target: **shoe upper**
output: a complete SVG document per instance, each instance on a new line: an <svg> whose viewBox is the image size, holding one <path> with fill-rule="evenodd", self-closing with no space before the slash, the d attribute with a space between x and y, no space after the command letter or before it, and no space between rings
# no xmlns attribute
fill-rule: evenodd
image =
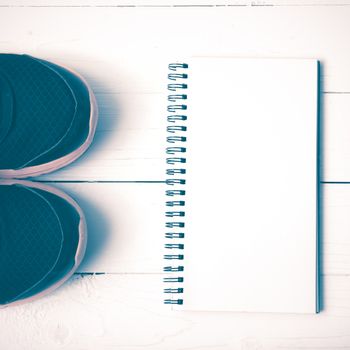
<svg viewBox="0 0 350 350"><path fill-rule="evenodd" d="M32 296L43 291L56 283L70 272L76 266L76 257L79 244L79 227L81 218L75 208L66 200L55 194L48 191L19 184L6 185L0 183L0 305L6 305Z"/></svg>
<svg viewBox="0 0 350 350"><path fill-rule="evenodd" d="M89 125L91 108L88 88L82 80L68 70L49 62L26 55L6 54L0 54L0 169L11 169L15 170L47 163L71 153L84 143L89 133Z"/></svg>

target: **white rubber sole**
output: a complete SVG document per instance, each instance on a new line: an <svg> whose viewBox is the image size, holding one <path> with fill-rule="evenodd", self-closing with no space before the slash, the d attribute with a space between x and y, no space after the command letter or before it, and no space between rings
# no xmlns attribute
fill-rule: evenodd
<svg viewBox="0 0 350 350"><path fill-rule="evenodd" d="M75 200L62 191L55 188L51 186L40 183L36 183L28 181L13 179L15 180L1 180L0 183L8 185L18 184L30 188L39 189L53 194L63 199L73 206L77 212L80 218L79 225L79 238L77 250L75 256L75 263L72 269L64 276L54 284L40 292L31 297L25 298L11 303L6 305L0 305L0 308L4 308L22 304L36 300L45 296L49 294L58 288L68 280L74 273L77 269L81 262L84 256L86 250L87 240L87 229L86 222L84 214L82 210Z"/></svg>
<svg viewBox="0 0 350 350"><path fill-rule="evenodd" d="M85 85L88 90L89 94L90 104L90 114L89 131L88 136L84 143L78 148L74 151L64 156L47 163L15 170L11 169L0 170L0 178L8 179L19 178L24 178L33 177L49 173L57 170L61 168L66 166L74 161L82 155L89 147L93 140L94 135L96 130L98 117L98 108L95 96L92 90L85 79L81 75L75 71L69 68L59 64L56 64L67 70L80 79Z"/></svg>

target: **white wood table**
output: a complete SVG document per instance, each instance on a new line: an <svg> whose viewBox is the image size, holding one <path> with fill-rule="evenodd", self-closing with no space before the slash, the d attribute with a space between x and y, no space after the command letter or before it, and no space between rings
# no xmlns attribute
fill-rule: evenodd
<svg viewBox="0 0 350 350"><path fill-rule="evenodd" d="M100 120L94 145L76 164L38 180L52 182L75 197L87 214L90 237L87 255L78 273L66 284L51 295L31 304L0 310L0 350L55 349L87 350L94 349L109 350L234 349L255 350L292 349L350 349L350 29L350 0L272 0L266 1L186 0L0 0L0 52L23 52L68 65L84 75L96 93L100 109ZM322 313L315 315L272 314L254 314L223 312L174 312L162 304L162 250L164 226L164 139L165 135L164 92L166 67L161 66L169 60L191 55L208 55L215 56L315 58L321 60L322 188L323 228L321 238Z"/></svg>

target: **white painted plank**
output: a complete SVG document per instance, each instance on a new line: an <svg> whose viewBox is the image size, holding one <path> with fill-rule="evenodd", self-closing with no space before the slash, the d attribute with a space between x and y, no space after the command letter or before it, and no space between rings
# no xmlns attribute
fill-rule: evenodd
<svg viewBox="0 0 350 350"><path fill-rule="evenodd" d="M73 183L56 185L64 190L78 201L86 216L88 228L88 243L86 256L79 270L83 272L154 273L160 273L164 264L162 259L165 228L165 184L109 183Z"/></svg>
<svg viewBox="0 0 350 350"><path fill-rule="evenodd" d="M0 14L1 41L0 46L1 51L26 52L46 58L69 61L73 59L86 60L89 71L93 75L95 67L104 66L119 73L125 71L126 75L133 69L138 70L148 58L153 59L165 54L172 56L205 55L251 57L284 57L317 58L323 62L325 79L324 89L328 91L350 91L350 69L348 64L350 56L350 45L345 35L349 30L350 6L344 6L294 7L272 6L254 7L250 6L236 7L211 7L127 8L73 7L69 8L31 7L2 7ZM110 79L100 81L103 85L108 87L115 76L114 72L110 72ZM150 82L149 89L153 90L159 82L156 78ZM119 85L114 81L116 91L125 91L124 87ZM143 81L143 73L138 78ZM144 74L149 74L145 68Z"/></svg>
<svg viewBox="0 0 350 350"><path fill-rule="evenodd" d="M104 275L99 276L74 277L71 281L49 296L30 304L1 310L0 317L0 328L4 331L0 341L0 349L23 350L59 349L64 350L82 349L125 350L135 350L145 348L154 350L173 349L241 349L248 350L259 349L266 350L289 349L349 349L350 345L349 325L350 321L350 277L328 277L324 279L325 310L317 315L269 314L251 314L224 312L176 312L161 304L163 286L159 275Z"/></svg>
<svg viewBox="0 0 350 350"><path fill-rule="evenodd" d="M160 273L165 262L162 260L165 228L164 204L166 197L164 193L166 185L162 184L106 183L66 183L54 185L63 189L78 201L86 214L90 238L86 258L78 271L85 272L139 273ZM350 275L350 186L338 184L324 185L321 198L323 204L322 221L323 230L320 236L321 249L320 253L321 263L321 273L328 275ZM185 250L185 256L192 253Z"/></svg>
<svg viewBox="0 0 350 350"><path fill-rule="evenodd" d="M57 6L72 7L84 7L88 6L97 7L120 7L125 6L142 7L159 6L157 7L172 6L251 6L345 6L350 4L350 0L190 0L192 1L184 0L105 0L96 2L96 0L52 0L49 2L46 0L0 0L0 6L18 7L23 6L27 7L34 6L57 7Z"/></svg>
<svg viewBox="0 0 350 350"><path fill-rule="evenodd" d="M322 189L321 200L323 204L323 208L320 214L323 219L321 223L320 244L321 248L320 252L321 266L321 271L326 274L338 275L339 274L350 275L350 200L350 186L342 184L334 184L332 185L324 185Z"/></svg>
<svg viewBox="0 0 350 350"><path fill-rule="evenodd" d="M350 94L325 94L323 102L322 124L323 146L322 145L323 151L322 157L323 161L323 171L322 178L324 181L343 182L350 182L350 139L349 135L350 125Z"/></svg>

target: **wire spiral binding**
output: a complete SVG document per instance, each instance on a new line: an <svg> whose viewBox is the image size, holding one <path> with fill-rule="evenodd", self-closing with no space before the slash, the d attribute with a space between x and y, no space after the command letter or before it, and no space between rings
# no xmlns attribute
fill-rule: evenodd
<svg viewBox="0 0 350 350"><path fill-rule="evenodd" d="M185 113L187 109L187 95L185 92L188 86L186 82L188 78L187 70L189 65L185 63L172 63L167 67L169 68L168 79L168 89L169 93L168 98L169 105L167 107L168 114L167 119L168 124L167 129L167 142L169 145L166 149L166 164L172 166L166 169L166 175L171 176L165 180L166 185L174 187L166 190L166 197L174 197L166 201L166 210L165 215L167 219L165 225L168 230L165 234L165 238L170 242L165 244L165 249L170 253L164 255L164 259L168 261L174 260L181 261L184 259L183 249L185 248L183 243L185 223L184 221L185 213L184 207L186 202L185 198L186 192L183 188L187 180L180 176L186 175L186 148L184 144L187 140L186 136L187 126L183 124L187 119ZM183 276L175 275L171 275L174 273L180 273L184 271L184 266L180 265L178 266L165 266L163 270L170 274L164 278L164 283L182 283L184 280ZM164 304L170 304L183 305L183 299L180 295L173 298L168 298L164 300ZM183 287L172 287L163 289L165 294L183 294Z"/></svg>

